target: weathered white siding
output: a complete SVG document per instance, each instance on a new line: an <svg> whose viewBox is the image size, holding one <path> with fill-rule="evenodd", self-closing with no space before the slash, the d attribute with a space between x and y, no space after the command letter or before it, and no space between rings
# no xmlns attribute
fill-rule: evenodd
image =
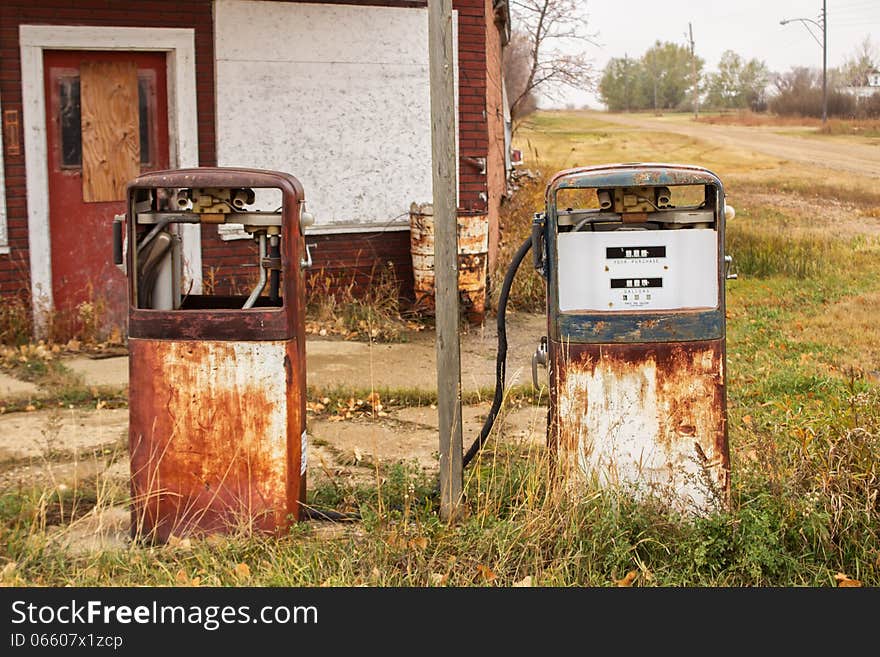
<svg viewBox="0 0 880 657"><path fill-rule="evenodd" d="M341 228L355 224L382 226L392 222L406 225L410 203L431 201L431 142L427 13L425 9L224 0L215 1L215 36L217 103L217 153L219 166L247 166L289 171L304 183L308 209L316 216L317 228Z"/></svg>

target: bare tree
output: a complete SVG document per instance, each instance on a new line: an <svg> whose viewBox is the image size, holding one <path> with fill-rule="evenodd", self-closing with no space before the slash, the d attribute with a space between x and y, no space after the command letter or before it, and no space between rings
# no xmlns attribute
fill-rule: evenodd
<svg viewBox="0 0 880 657"><path fill-rule="evenodd" d="M518 30L524 34L528 45L528 73L522 86L516 94L512 89L510 105L514 128L522 117L529 98L534 96L540 91L546 94L556 93L563 87L582 89L590 88L593 83L593 67L582 48L596 36L587 32L587 18L583 11L585 2L576 0L511 0L511 7Z"/></svg>
<svg viewBox="0 0 880 657"><path fill-rule="evenodd" d="M865 37L863 41L859 43L853 53L845 62L841 68L841 73L844 85L853 86L864 86L868 84L868 77L880 64L880 50L873 44L870 35Z"/></svg>
<svg viewBox="0 0 880 657"><path fill-rule="evenodd" d="M516 115L519 120L526 117L537 109L537 98L534 91L525 92L531 72L531 58L528 34L518 29L514 29L511 34L510 40L503 50L503 72L510 110L513 116L512 102L516 101Z"/></svg>

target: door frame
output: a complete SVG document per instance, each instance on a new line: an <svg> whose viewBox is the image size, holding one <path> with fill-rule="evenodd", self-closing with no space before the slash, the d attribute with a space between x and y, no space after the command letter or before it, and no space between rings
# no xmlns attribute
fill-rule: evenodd
<svg viewBox="0 0 880 657"><path fill-rule="evenodd" d="M49 188L46 110L43 57L43 50L155 51L166 52L169 135L169 160L171 168L198 167L198 130L194 28L153 28L41 25L21 25L19 31L21 57L24 140L31 290L35 335L45 337L48 318L54 303L52 284L51 239L49 225ZM184 278L192 293L201 293L202 283L201 260L201 234L199 225L187 225L182 228L184 267ZM108 230L112 219L108 217Z"/></svg>

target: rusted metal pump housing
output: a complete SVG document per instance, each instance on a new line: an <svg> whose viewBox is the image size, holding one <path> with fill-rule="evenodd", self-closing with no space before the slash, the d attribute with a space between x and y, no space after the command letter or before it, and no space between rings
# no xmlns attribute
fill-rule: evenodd
<svg viewBox="0 0 880 657"><path fill-rule="evenodd" d="M304 304L304 239L302 223L304 192L298 180L289 174L271 171L225 168L201 168L148 173L127 185L126 268L129 275L130 445L133 537L159 541L200 533L244 531L280 532L299 519L306 486L306 450ZM207 231L222 223L240 225L259 242L259 256L245 273L259 280L249 295L190 294L180 280L179 233L184 224L195 224ZM273 207L259 199L266 193Z"/></svg>
<svg viewBox="0 0 880 657"><path fill-rule="evenodd" d="M547 186L545 214L536 216L533 236L536 266L547 278L548 344L535 358L549 362L550 400L548 439L563 477L568 481L621 487L640 497L652 494L684 512L702 513L725 505L729 494L729 455L727 439L725 372L725 322L724 191L718 176L701 167L664 164L624 164L581 168L558 173Z"/></svg>

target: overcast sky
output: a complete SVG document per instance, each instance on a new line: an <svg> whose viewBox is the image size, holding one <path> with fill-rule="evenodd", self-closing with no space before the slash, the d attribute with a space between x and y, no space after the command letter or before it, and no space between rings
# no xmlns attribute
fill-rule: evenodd
<svg viewBox="0 0 880 657"><path fill-rule="evenodd" d="M795 66L822 67L822 49L800 21L781 26L780 20L790 18L807 18L819 22L822 0L638 0L585 0L590 32L599 32L594 39L597 45L586 47L599 75L610 57L640 57L657 39L685 44L688 23L692 23L696 52L705 62L704 71L714 70L722 53L729 48L746 58L762 59L772 71L786 71ZM880 0L827 0L828 24L828 68L839 66L866 36L870 36L874 46L880 48ZM547 107L573 103L577 106L602 107L595 94L583 92L567 92L561 100L542 100L541 105Z"/></svg>

